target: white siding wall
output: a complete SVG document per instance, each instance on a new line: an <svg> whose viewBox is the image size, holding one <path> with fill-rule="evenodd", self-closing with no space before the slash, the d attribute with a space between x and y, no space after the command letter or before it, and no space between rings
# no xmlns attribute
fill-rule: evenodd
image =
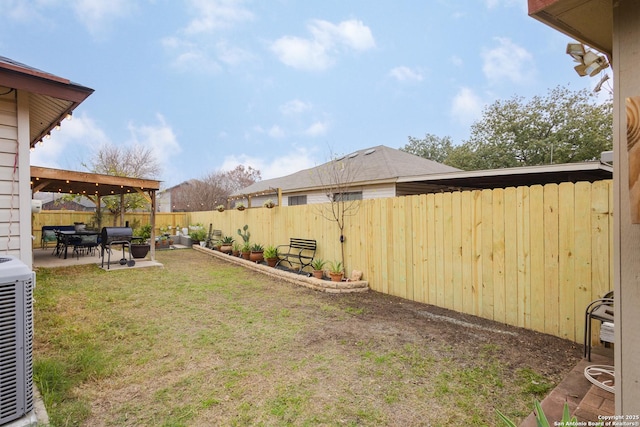
<svg viewBox="0 0 640 427"><path fill-rule="evenodd" d="M362 191L363 195L363 199L373 199L380 198L395 197L396 193L395 188L395 184L390 184L374 185L362 188L363 187L351 189L348 191ZM289 193L283 196L283 205L288 205L288 197L291 196L307 195L307 204L325 203L329 201L324 191L314 191L307 193Z"/></svg>
<svg viewBox="0 0 640 427"><path fill-rule="evenodd" d="M15 90L8 94L0 96L0 254L7 254L20 255L20 226L19 171L14 166L18 160L17 156L18 148L18 106ZM0 93L6 93L8 88L0 86Z"/></svg>

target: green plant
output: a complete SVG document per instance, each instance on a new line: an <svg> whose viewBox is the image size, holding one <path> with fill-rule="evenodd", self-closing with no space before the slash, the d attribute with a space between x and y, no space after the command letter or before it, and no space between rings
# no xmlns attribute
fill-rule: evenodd
<svg viewBox="0 0 640 427"><path fill-rule="evenodd" d="M238 202L235 204L235 208L239 210L242 210L246 208L245 204L242 202Z"/></svg>
<svg viewBox="0 0 640 427"><path fill-rule="evenodd" d="M225 210L225 206L223 205L218 205L217 207L216 205L216 210L220 211L218 212L223 212Z"/></svg>
<svg viewBox="0 0 640 427"><path fill-rule="evenodd" d="M241 246L240 243L236 242L234 242L232 246L233 251L240 252L242 248L242 244Z"/></svg>
<svg viewBox="0 0 640 427"><path fill-rule="evenodd" d="M150 224L147 224L138 228L137 228L134 234L138 237L142 237L145 241L150 239L151 235L151 230L152 228Z"/></svg>
<svg viewBox="0 0 640 427"><path fill-rule="evenodd" d="M540 402L537 399L534 404L534 411L538 427L552 427L548 420L541 406ZM563 412L562 420L558 423L554 423L553 425L557 425L568 426L577 424L577 417L575 416L571 417L568 405L565 401ZM498 410L496 410L498 416L504 423L506 425L510 427L517 427L517 425Z"/></svg>
<svg viewBox="0 0 640 427"><path fill-rule="evenodd" d="M278 256L278 251L276 247L270 245L265 248L263 253L264 257L264 258L268 259L277 258Z"/></svg>
<svg viewBox="0 0 640 427"><path fill-rule="evenodd" d="M322 270L327 263L328 262L320 258L315 258L310 264L313 269L317 271Z"/></svg>
<svg viewBox="0 0 640 427"><path fill-rule="evenodd" d="M338 274L343 273L343 265L341 261L333 261L329 263L330 267L329 269L331 273Z"/></svg>
<svg viewBox="0 0 640 427"><path fill-rule="evenodd" d="M220 241L221 244L224 245L232 245L234 242L234 240L232 236L224 236Z"/></svg>
<svg viewBox="0 0 640 427"><path fill-rule="evenodd" d="M268 208L272 208L276 205L275 204L272 199L267 199L263 204L264 207Z"/></svg>
<svg viewBox="0 0 640 427"><path fill-rule="evenodd" d="M263 252L264 250L264 246L258 243L254 243L254 244L250 246L251 253L252 252Z"/></svg>
<svg viewBox="0 0 640 427"><path fill-rule="evenodd" d="M197 224L193 226L189 226L189 236L192 240L197 241L201 241L205 240L207 236L207 232L201 224Z"/></svg>
<svg viewBox="0 0 640 427"><path fill-rule="evenodd" d="M251 246L249 242L245 242L241 249L242 252L247 253L251 251Z"/></svg>
<svg viewBox="0 0 640 427"><path fill-rule="evenodd" d="M237 232L242 238L244 243L246 244L249 243L250 237L250 232L248 232L248 225L246 224L242 229L238 229Z"/></svg>

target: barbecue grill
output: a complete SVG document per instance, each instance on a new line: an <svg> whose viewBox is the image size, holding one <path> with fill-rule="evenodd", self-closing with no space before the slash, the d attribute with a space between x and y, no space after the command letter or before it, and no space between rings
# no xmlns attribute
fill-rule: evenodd
<svg viewBox="0 0 640 427"><path fill-rule="evenodd" d="M103 227L101 233L101 245L102 267L104 267L105 252L107 252L107 268L109 269L110 264L111 246L122 246L122 257L119 261L120 265L126 265L130 267L135 266L135 260L132 259L131 252L131 241L133 237L133 231L131 227ZM125 248L127 248L129 253L128 258L125 255Z"/></svg>

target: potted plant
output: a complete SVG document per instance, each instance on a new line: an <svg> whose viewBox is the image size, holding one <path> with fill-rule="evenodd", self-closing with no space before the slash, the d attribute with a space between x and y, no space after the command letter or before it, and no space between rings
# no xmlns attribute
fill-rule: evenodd
<svg viewBox="0 0 640 427"><path fill-rule="evenodd" d="M241 252L242 246L238 242L234 242L232 246L232 255L238 257L239 257Z"/></svg>
<svg viewBox="0 0 640 427"><path fill-rule="evenodd" d="M278 256L278 251L276 247L270 245L265 248L263 254L264 258L267 262L267 264L271 267L275 267L279 259Z"/></svg>
<svg viewBox="0 0 640 427"><path fill-rule="evenodd" d="M264 249L263 245L256 243L254 243L250 248L250 255L249 260L252 261L257 262L255 263L261 262L265 259L263 255Z"/></svg>
<svg viewBox="0 0 640 427"><path fill-rule="evenodd" d="M275 207L275 204L270 198L263 203L263 206L270 209L271 208Z"/></svg>
<svg viewBox="0 0 640 427"><path fill-rule="evenodd" d="M200 244L200 242L204 242L206 240L207 234L207 233L203 226L199 224L197 224L193 226L189 226L189 236L191 239L193 244Z"/></svg>
<svg viewBox="0 0 640 427"><path fill-rule="evenodd" d="M332 261L334 262L330 262L329 274L331 279L331 281L337 282L341 282L344 274L343 267L343 265L341 261Z"/></svg>
<svg viewBox="0 0 640 427"><path fill-rule="evenodd" d="M223 205L218 205L217 207L216 205L216 210L220 212L223 212L225 210L225 206Z"/></svg>
<svg viewBox="0 0 640 427"><path fill-rule="evenodd" d="M320 258L315 258L310 264L313 270L313 275L315 278L322 279L324 275L324 266L328 262Z"/></svg>
<svg viewBox="0 0 640 427"><path fill-rule="evenodd" d="M245 242L241 249L242 258L248 260L250 259L251 250L251 246L249 242Z"/></svg>
<svg viewBox="0 0 640 427"><path fill-rule="evenodd" d="M227 253L231 253L233 249L233 245L234 241L233 237L229 236L224 236L220 241L220 251L223 252Z"/></svg>
<svg viewBox="0 0 640 427"><path fill-rule="evenodd" d="M246 208L243 202L239 202L235 204L236 209L240 211L242 211Z"/></svg>
<svg viewBox="0 0 640 427"><path fill-rule="evenodd" d="M137 259L146 257L146 256L150 250L150 245L149 240L151 236L151 224L146 225L142 226L135 230L134 236L138 238L135 243L131 242L130 248L132 257Z"/></svg>
<svg viewBox="0 0 640 427"><path fill-rule="evenodd" d="M244 244L248 244L250 240L250 232L248 232L248 226L246 223L245 226L241 229L243 230L239 229L237 231L238 235L243 239Z"/></svg>

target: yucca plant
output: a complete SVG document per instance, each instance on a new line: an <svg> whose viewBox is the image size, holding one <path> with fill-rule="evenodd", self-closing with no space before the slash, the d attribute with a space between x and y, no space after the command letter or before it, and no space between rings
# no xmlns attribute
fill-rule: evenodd
<svg viewBox="0 0 640 427"><path fill-rule="evenodd" d="M541 406L540 402L537 399L534 403L534 411L538 427L552 427L548 420ZM577 421L577 417L571 417L568 405L565 401L562 420L558 423L554 423L554 425L561 425L565 426L576 425ZM496 410L499 417L504 423L507 427L517 427L517 425L498 410Z"/></svg>

